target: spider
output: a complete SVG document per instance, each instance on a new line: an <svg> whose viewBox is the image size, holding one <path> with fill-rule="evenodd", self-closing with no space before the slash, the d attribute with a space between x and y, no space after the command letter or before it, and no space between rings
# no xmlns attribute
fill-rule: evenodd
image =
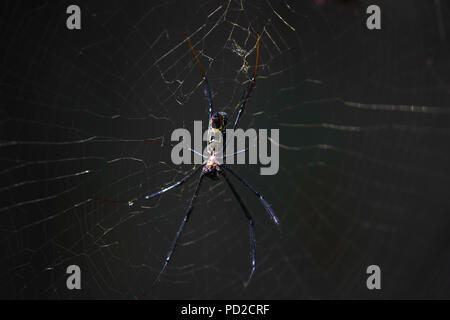
<svg viewBox="0 0 450 320"><path fill-rule="evenodd" d="M199 177L192 197L184 217L174 239L164 262L163 266L155 280L154 283L158 281L169 263L175 251L181 236L192 212L204 177L217 180L222 176L228 185L243 211L249 223L251 255L251 270L248 279L243 286L247 286L253 276L256 266L256 243L254 229L254 220L244 202L227 175L229 173L256 195L263 205L277 227L279 227L279 221L268 202L264 198L262 194L232 169L218 161L219 157L215 146L220 142L224 151L226 147L226 141L225 136L228 119L226 112L214 112L213 96L209 84L207 77L189 37L186 34L186 40L190 48L202 75L204 97L209 102L208 143L209 156L203 164L199 166L175 183L155 193L145 196L145 199L149 199L173 189L181 185L187 181L200 171ZM236 129L241 116L245 109L246 104L252 91L255 86L258 64L259 53L260 35L257 33L256 54L256 60L254 74L248 86L245 90L238 105L239 109L232 129ZM213 135L218 132L221 134L222 139L219 141L214 141ZM190 151L196 151L189 148ZM109 202L117 202L115 201L106 201Z"/></svg>

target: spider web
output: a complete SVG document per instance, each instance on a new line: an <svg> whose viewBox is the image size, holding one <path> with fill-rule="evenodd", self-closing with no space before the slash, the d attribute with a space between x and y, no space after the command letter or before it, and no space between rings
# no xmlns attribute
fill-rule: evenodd
<svg viewBox="0 0 450 320"><path fill-rule="evenodd" d="M450 134L448 36L447 3L415 1L357 1L346 3L335 1L79 1L83 29L69 32L65 26L67 3L2 1L0 36L3 46L0 56L1 133L0 280L2 298L251 298L448 297L449 278L441 274L450 267L448 200L449 165L448 138ZM193 166L171 164L170 149L148 141L152 138L168 142L173 129L183 127L193 132L193 120L207 120L207 102L203 99L201 76L184 37L188 33L211 83L216 109L225 111L234 119L237 104L254 70L256 33L262 34L257 84L239 126L243 128L280 128L280 172L273 176L259 176L259 165L235 165L236 171L262 192L280 218L281 235L255 196L235 181L255 220L257 247L257 268L249 287L242 286L250 271L250 249L247 219L223 181L204 181L192 215L169 266L159 282L153 285L194 191L196 179L136 207L127 203L179 181ZM367 265L379 264L383 272L383 292L369 292L365 285ZM380 4L383 14L382 31L368 31L365 26L367 5ZM66 268L74 263L82 269L82 291L66 289Z"/></svg>

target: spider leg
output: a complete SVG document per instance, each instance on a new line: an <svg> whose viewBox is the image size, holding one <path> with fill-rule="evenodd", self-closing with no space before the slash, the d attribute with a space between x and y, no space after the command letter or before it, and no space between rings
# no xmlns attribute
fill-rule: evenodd
<svg viewBox="0 0 450 320"><path fill-rule="evenodd" d="M203 91L205 99L208 101L209 105L209 120L208 131L208 135L209 137L209 133L211 124L211 120L213 109L213 102L212 93L210 88L209 83L204 70L200 62L197 54L190 40L189 36L186 35L186 39L190 47L198 66L201 72L203 81Z"/></svg>
<svg viewBox="0 0 450 320"><path fill-rule="evenodd" d="M256 81L257 69L258 68L259 52L260 36L261 35L257 34L256 55L256 60L254 74L252 79L244 93L240 101L240 106L235 122L233 126L233 130L235 130L242 114L244 112L246 104L251 93L255 85Z"/></svg>
<svg viewBox="0 0 450 320"><path fill-rule="evenodd" d="M200 187L204 176L202 172L199 178L193 197L191 198L189 206L186 212L186 214L178 230L175 238L173 241L162 268L154 282L157 282L162 274L165 270L172 256L175 251L179 239L189 218L194 206L195 201L199 193Z"/></svg>
<svg viewBox="0 0 450 320"><path fill-rule="evenodd" d="M222 175L223 175L232 192L239 203L246 216L249 221L250 241L251 250L252 256L252 267L251 272L248 279L244 284L245 288L248 285L254 273L256 265L256 243L254 231L254 222L252 217L249 211L231 182L226 175L224 171L222 171Z"/></svg>
<svg viewBox="0 0 450 320"><path fill-rule="evenodd" d="M180 180L173 184L159 191L149 195L145 196L144 199L149 199L170 190L184 183L185 182L203 167L203 165L201 165L194 170L189 173ZM130 205L128 206L133 206L139 200L135 198L134 199L125 201L126 200L117 200L105 199L94 197L93 196L92 200L100 202L111 203L127 203ZM188 148L188 150L194 153L200 154L203 158L207 158L206 157L195 150L190 148ZM147 142L150 142L155 143L156 139L148 139L143 141ZM161 143L161 146L165 146L174 147L171 145L162 145Z"/></svg>
<svg viewBox="0 0 450 320"><path fill-rule="evenodd" d="M181 179L175 183L159 191L144 197L146 200L154 197L168 191L184 183L203 167L203 165L201 165L186 175ZM126 200L128 201L120 200L115 200L105 199L94 197L93 196L92 200L100 202L111 203L128 203L129 206L133 206L137 203L138 199Z"/></svg>
<svg viewBox="0 0 450 320"><path fill-rule="evenodd" d="M237 155L241 153L246 152L250 149L248 148L241 150L233 153L224 155L225 156L218 157L216 158L222 159L226 159L228 157Z"/></svg>
<svg viewBox="0 0 450 320"><path fill-rule="evenodd" d="M164 145L164 141L161 139L145 139L144 142L148 142L156 144L162 147L164 147L173 148L175 145L171 143L165 144ZM205 156L196 150L186 146L186 149L204 158L206 158L206 156Z"/></svg>
<svg viewBox="0 0 450 320"><path fill-rule="evenodd" d="M163 193L172 189L184 183L185 182L203 167L204 166L199 166L194 170L189 173L180 180L177 182L159 191L149 195L145 196L145 199L149 199L153 197Z"/></svg>
<svg viewBox="0 0 450 320"><path fill-rule="evenodd" d="M279 227L279 221L275 214L270 205L264 198L262 194L258 191L244 179L238 175L235 171L228 167L229 166L222 165L222 169L223 168L228 171L234 176L243 184L253 192L259 199L265 208L266 210L270 215L275 224Z"/></svg>

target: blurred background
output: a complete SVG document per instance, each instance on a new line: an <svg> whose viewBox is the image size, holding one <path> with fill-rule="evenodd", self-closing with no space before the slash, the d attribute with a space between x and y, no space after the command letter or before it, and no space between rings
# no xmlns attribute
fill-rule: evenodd
<svg viewBox="0 0 450 320"><path fill-rule="evenodd" d="M340 1L334 0L298 1L214 0L192 1L94 1L3 1L0 5L0 141L0 297L8 299L237 299L450 298L449 198L450 164L450 117L449 4L444 1ZM234 169L265 195L280 219L280 234L256 197L236 181L236 185L254 217L257 246L257 268L250 285L243 287L251 269L248 222L224 181L205 181L195 208L171 262L160 281L153 285L194 191L196 179L157 198L130 207L128 203L180 180L193 166L172 164L169 149L146 139L169 141L172 131L179 128L193 129L194 120L207 121L207 101L203 99L201 75L184 37L189 34L210 81L217 110L224 110L234 119L236 106L253 73L257 32L261 34L260 62L257 83L239 127L280 130L280 170L276 176L260 176L259 165L234 165ZM73 264L81 266L83 290L68 290L66 268ZM366 7L376 3L381 9L381 30L366 29ZM66 29L66 8L73 3L81 8L81 30ZM381 290L366 289L367 267L374 264L381 267Z"/></svg>

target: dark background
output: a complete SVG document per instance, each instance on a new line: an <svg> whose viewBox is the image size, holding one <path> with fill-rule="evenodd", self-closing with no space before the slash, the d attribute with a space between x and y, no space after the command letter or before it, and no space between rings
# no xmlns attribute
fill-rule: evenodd
<svg viewBox="0 0 450 320"><path fill-rule="evenodd" d="M430 298L450 298L450 266L449 233L450 123L449 5L444 1L409 0L385 1L202 1L2 1L0 5L0 139L0 298L75 299L79 298L152 299L194 298L199 299ZM153 285L192 194L195 180L158 198L130 208L126 203L179 180L192 166L173 166L169 149L143 140L161 137L167 141L175 128L193 128L193 120L207 120L207 104L202 97L201 78L183 35L190 34L213 89L216 107L231 114L253 72L256 32L262 33L259 77L240 127L280 128L280 171L274 176L259 176L259 165L235 166L236 170L264 194L280 218L282 229L280 236L261 204L250 192L236 183L256 221L257 269L249 287L242 286L250 270L248 224L224 182L205 181L197 205L174 257L159 283ZM72 3L82 7L82 30L72 32L66 28L66 7ZM369 31L365 26L366 7L378 3L382 12L382 30ZM75 263L82 269L82 291L66 290L66 268ZM366 267L373 264L381 266L381 291L369 291L366 287ZM93 201L94 197L118 202Z"/></svg>

